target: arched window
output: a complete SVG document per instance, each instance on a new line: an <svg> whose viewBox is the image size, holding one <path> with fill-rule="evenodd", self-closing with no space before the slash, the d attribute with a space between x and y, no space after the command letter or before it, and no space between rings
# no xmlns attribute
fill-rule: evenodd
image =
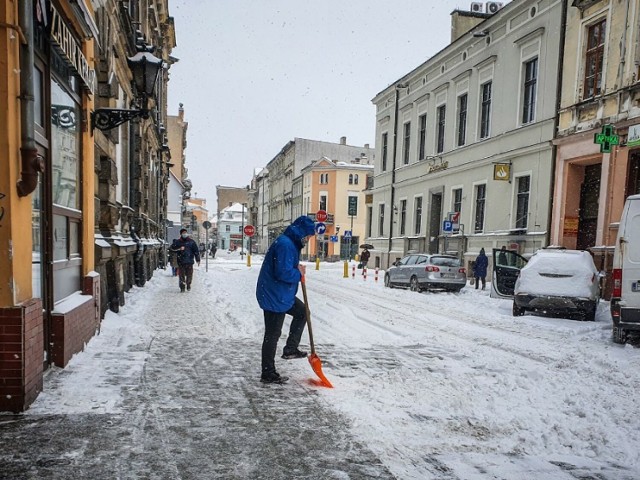
<svg viewBox="0 0 640 480"><path fill-rule="evenodd" d="M354 184L356 184L357 186L358 182L358 174L355 174L354 177Z"/></svg>
<svg viewBox="0 0 640 480"><path fill-rule="evenodd" d="M354 182L353 174L349 174L348 182L349 184L353 184Z"/></svg>

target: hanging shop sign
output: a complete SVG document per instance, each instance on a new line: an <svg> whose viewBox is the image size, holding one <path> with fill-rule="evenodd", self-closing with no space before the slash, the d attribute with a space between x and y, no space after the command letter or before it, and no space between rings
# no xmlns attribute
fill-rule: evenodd
<svg viewBox="0 0 640 480"><path fill-rule="evenodd" d="M89 64L74 36L64 22L63 18L59 14L53 5L51 7L51 37L57 48L63 57L76 72L82 81L83 85L92 95L95 89L96 77L96 73L94 69L90 68Z"/></svg>
<svg viewBox="0 0 640 480"><path fill-rule="evenodd" d="M448 168L448 161L443 161L441 158L439 163L435 162L428 167L428 169L427 173L432 173L445 170Z"/></svg>
<svg viewBox="0 0 640 480"><path fill-rule="evenodd" d="M493 179L496 181L510 181L511 175L510 168L511 170L511 164L507 163L498 163L494 165L494 172Z"/></svg>
<svg viewBox="0 0 640 480"><path fill-rule="evenodd" d="M607 124L602 126L601 133L594 134L594 143L599 144L601 153L611 153L611 147L615 145L619 145L619 136L614 133L615 129L613 125Z"/></svg>
<svg viewBox="0 0 640 480"><path fill-rule="evenodd" d="M640 125L633 125L629 127L628 134L627 143L626 143L628 147L636 146L640 146Z"/></svg>

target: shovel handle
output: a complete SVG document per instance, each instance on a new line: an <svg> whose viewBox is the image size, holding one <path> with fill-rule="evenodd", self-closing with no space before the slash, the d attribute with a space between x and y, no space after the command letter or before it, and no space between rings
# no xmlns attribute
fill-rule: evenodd
<svg viewBox="0 0 640 480"><path fill-rule="evenodd" d="M315 354L315 350L313 336L310 311L308 305L308 300L306 288L305 276L303 274L300 282L301 282L305 307L306 317L306 321L308 329L309 337L310 344L311 354Z"/></svg>

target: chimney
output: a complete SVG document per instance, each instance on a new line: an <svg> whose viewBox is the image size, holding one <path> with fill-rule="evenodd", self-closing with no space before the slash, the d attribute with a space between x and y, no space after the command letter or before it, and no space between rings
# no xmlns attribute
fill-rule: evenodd
<svg viewBox="0 0 640 480"><path fill-rule="evenodd" d="M346 145L346 138L347 138L346 136L342 136L340 139L340 144L342 145Z"/></svg>
<svg viewBox="0 0 640 480"><path fill-rule="evenodd" d="M184 119L184 112L183 103L179 103L179 117L182 122Z"/></svg>
<svg viewBox="0 0 640 480"><path fill-rule="evenodd" d="M473 2L471 6L472 7L471 11L458 10L458 8L451 13L451 43L452 43L459 38L471 30L491 16L491 14L483 13L481 8L482 4L478 2ZM479 4L480 8L477 7Z"/></svg>
<svg viewBox="0 0 640 480"><path fill-rule="evenodd" d="M371 144L368 143L364 144L364 148L367 149L371 148L370 147L370 145Z"/></svg>

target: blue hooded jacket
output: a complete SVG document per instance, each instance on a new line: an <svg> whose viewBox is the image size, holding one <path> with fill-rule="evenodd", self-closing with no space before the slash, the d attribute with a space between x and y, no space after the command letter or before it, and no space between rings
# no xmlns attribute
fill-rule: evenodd
<svg viewBox="0 0 640 480"><path fill-rule="evenodd" d="M281 313L286 312L294 305L295 297L301 277L298 267L300 252L303 247L302 241L304 237L315 234L314 223L308 216L300 216L271 245L264 259L257 282L256 297L261 308L268 311Z"/></svg>
<svg viewBox="0 0 640 480"><path fill-rule="evenodd" d="M475 277L482 278L486 277L487 273L488 261L488 257L486 256L484 248L482 248L479 254L476 259L474 269L473 269Z"/></svg>

